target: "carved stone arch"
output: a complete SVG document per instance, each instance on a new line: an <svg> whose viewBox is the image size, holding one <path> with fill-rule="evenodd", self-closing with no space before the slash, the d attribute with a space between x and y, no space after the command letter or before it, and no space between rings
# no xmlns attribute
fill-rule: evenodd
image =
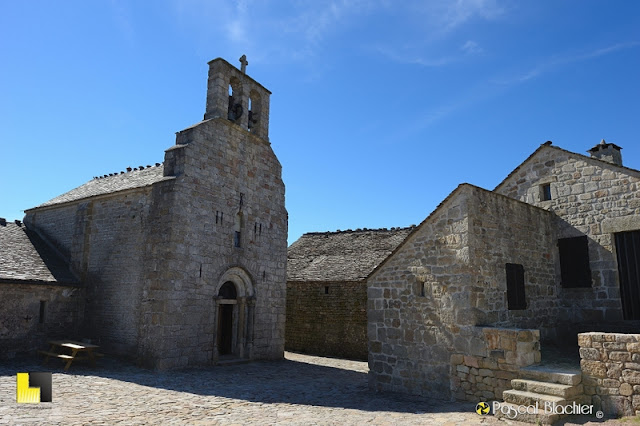
<svg viewBox="0 0 640 426"><path fill-rule="evenodd" d="M228 269L219 279L214 294L217 295L223 285L229 281L233 282L236 286L238 298L243 297L253 297L254 295L253 281L248 273L241 267L236 266Z"/></svg>
<svg viewBox="0 0 640 426"><path fill-rule="evenodd" d="M253 329L255 313L255 298L253 281L249 273L241 267L235 266L229 268L219 279L215 289L214 317L216 321L214 341L213 362L216 363L220 360L220 356L230 356L238 358L252 358Z"/></svg>

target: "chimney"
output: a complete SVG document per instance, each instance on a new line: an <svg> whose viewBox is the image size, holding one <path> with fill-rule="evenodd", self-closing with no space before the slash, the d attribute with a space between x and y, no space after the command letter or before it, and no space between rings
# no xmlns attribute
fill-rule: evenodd
<svg viewBox="0 0 640 426"><path fill-rule="evenodd" d="M588 151L592 158L596 158L622 167L622 161L621 150L622 148L612 143L607 143L603 138L600 143Z"/></svg>

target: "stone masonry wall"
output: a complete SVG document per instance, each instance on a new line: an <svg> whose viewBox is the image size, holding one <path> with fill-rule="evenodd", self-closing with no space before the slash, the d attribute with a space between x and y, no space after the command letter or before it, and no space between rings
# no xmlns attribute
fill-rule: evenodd
<svg viewBox="0 0 640 426"><path fill-rule="evenodd" d="M366 282L287 282L287 307L285 345L286 350L295 351L327 356L333 356L354 359L367 359L367 315L366 311L367 295Z"/></svg>
<svg viewBox="0 0 640 426"><path fill-rule="evenodd" d="M559 323L566 324L586 322L597 324L607 321L622 320L620 293L617 275L617 263L614 250L614 233L640 229L640 173L553 147L543 146L515 172L497 187L495 191L554 212L557 216L558 238L587 235L589 240L589 253L593 284L591 288L560 288L561 315ZM551 200L543 201L541 195L542 184L550 184Z"/></svg>
<svg viewBox="0 0 640 426"><path fill-rule="evenodd" d="M81 331L83 336L99 342L105 352L132 356L137 350L139 308L140 302L146 222L150 202L147 189L141 189L61 206L46 207L29 211L25 220L28 226L37 230L56 245L63 247L70 256L71 265L86 287L85 319Z"/></svg>
<svg viewBox="0 0 640 426"><path fill-rule="evenodd" d="M158 369L210 363L215 356L214 347L216 336L215 298L222 283L221 278L230 267L240 268L249 277L250 285L241 290L246 297L255 301L251 308L253 319L246 327L250 344L243 356L250 358L282 358L284 350L287 243L287 213L284 206L284 185L281 179L281 167L269 143L224 118L212 118L179 133L174 147L168 150L165 159L165 175L176 175L175 180L154 185L151 225L156 230L147 241L147 267L144 283L141 331L142 341L142 357ZM235 246L235 231L240 232L240 247Z"/></svg>
<svg viewBox="0 0 640 426"><path fill-rule="evenodd" d="M606 414L619 416L640 415L640 334L624 334L591 332L578 334L578 343L580 347L581 365L585 394L592 397L592 402L597 410L603 410Z"/></svg>
<svg viewBox="0 0 640 426"><path fill-rule="evenodd" d="M53 338L79 338L78 326L82 319L84 299L82 295L83 288L73 287L16 283L17 284L1 283L0 288L0 312L6 313L0 318L0 338L1 356L9 358L26 353L33 354L37 349L47 349L46 341ZM44 317L40 317L41 302L44 302Z"/></svg>
<svg viewBox="0 0 640 426"><path fill-rule="evenodd" d="M373 389L412 393L443 399L450 395L451 353L479 357L491 357L485 337L478 325L508 327L522 327L532 323L553 324L556 313L552 305L554 260L548 251L553 239L549 214L539 209L464 183L459 187L428 217L397 251L370 276L368 282L368 323L370 384ZM505 263L520 263L524 265L527 308L519 312L507 310Z"/></svg>
<svg viewBox="0 0 640 426"><path fill-rule="evenodd" d="M517 371L522 367L528 366L541 361L540 345L540 334L539 330L483 328L487 356L475 356L458 353L451 355L451 387L454 398L461 400L476 401L502 399L502 392L511 388L511 380L518 377Z"/></svg>

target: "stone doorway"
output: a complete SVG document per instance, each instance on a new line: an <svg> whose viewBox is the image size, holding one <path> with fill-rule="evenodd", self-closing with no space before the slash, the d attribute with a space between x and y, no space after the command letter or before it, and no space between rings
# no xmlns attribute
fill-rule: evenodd
<svg viewBox="0 0 640 426"><path fill-rule="evenodd" d="M234 327L234 308L237 303L237 291L234 283L227 280L220 289L218 294L219 300L217 336L217 345L219 355L229 355L233 353Z"/></svg>
<svg viewBox="0 0 640 426"><path fill-rule="evenodd" d="M217 295L214 300L215 335L213 341L213 363L217 364L223 361L226 363L235 360L251 358L253 343L252 339L255 301L252 282L248 274L241 268L235 267L228 270L221 278L218 285Z"/></svg>

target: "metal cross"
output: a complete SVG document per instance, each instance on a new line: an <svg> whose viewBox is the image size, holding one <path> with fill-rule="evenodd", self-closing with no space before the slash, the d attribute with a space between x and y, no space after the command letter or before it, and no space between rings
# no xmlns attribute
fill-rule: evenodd
<svg viewBox="0 0 640 426"><path fill-rule="evenodd" d="M248 61L246 59L246 55L243 54L239 59L239 60L241 64L241 72L244 74L246 74L246 66L248 65Z"/></svg>

